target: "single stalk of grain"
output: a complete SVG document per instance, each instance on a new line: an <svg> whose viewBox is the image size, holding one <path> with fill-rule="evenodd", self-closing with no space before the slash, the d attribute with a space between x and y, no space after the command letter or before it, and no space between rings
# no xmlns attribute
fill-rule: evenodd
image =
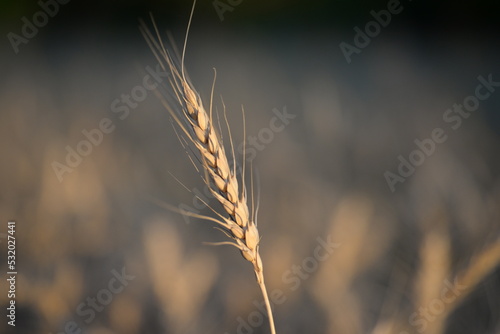
<svg viewBox="0 0 500 334"><path fill-rule="evenodd" d="M276 334L272 312L263 274L263 266L259 251L259 244L260 238L254 216L249 214L244 178L244 171L241 180L237 179L234 149L230 136L233 164L233 168L230 168L229 160L221 139L214 126L211 103L209 114L203 105L199 95L185 74L184 67L184 56L187 39L187 32L180 65L177 65L170 53L164 46L159 35L156 25L153 20L156 36L141 22L141 31L163 69L169 71L171 75L169 81L171 92L175 105L169 102L167 98L161 95L161 100L190 143L194 145L199 153L199 160L204 172L204 181L212 194L222 205L228 215L222 215L213 210L220 219L217 219L192 213L186 213L192 216L213 221L223 227L223 232L233 240L214 244L229 244L238 248L245 259L252 263L255 274L265 302L268 315L271 333ZM188 32L194 9L194 3L188 25ZM241 191L239 181L241 181Z"/></svg>

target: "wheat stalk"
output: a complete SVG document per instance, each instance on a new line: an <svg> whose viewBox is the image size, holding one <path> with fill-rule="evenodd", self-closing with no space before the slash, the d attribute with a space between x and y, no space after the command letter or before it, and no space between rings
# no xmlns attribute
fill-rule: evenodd
<svg viewBox="0 0 500 334"><path fill-rule="evenodd" d="M228 244L234 246L240 250L243 257L253 265L254 272L266 305L271 333L275 334L275 327L269 299L264 281L262 260L259 254L259 243L260 239L254 215L250 216L247 201L247 194L244 181L244 170L245 166L243 163L243 175L241 179L241 191L237 175L234 148L229 130L233 163L233 168L230 168L229 160L221 139L214 126L212 114L212 99L210 103L210 113L206 110L198 93L186 76L184 69L184 57L188 34L187 32L180 65L176 64L171 54L164 46L155 23L152 17L156 38L142 21L141 24L141 31L163 69L169 71L171 75L169 79L174 105L161 95L161 100L189 142L193 144L199 153L199 161L204 171L203 179L212 194L222 205L228 215L223 215L211 208L217 215L219 219L187 212L188 215L213 221L223 227L223 231L232 241L221 242L212 244L219 245ZM188 25L188 33L194 9L194 3Z"/></svg>

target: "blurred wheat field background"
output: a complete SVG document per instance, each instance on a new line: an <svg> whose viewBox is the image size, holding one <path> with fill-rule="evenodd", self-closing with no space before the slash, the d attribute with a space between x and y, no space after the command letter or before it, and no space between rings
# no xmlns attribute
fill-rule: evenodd
<svg viewBox="0 0 500 334"><path fill-rule="evenodd" d="M370 11L388 7L386 2L345 6L320 2L314 9L295 2L240 4L221 21L211 2L199 1L188 43L185 64L193 82L207 106L216 67L214 105L220 113L226 107L238 158L242 160L243 126L241 105L246 115L247 155L257 175L260 189L259 231L262 237L260 245L278 333L500 333L500 162L498 158L500 91L494 91L453 131L443 119L444 112L475 93L479 75L500 82L497 37L487 9L490 3L470 9L454 4L437 8L425 3L409 6L348 63L339 48L341 41L352 43L355 28L371 20ZM165 37L168 29L181 46L191 3L127 2L117 5L66 3L16 55L6 37L0 55L2 62L0 132L2 158L0 178L0 221L2 333L96 333L269 333L251 266L233 249L205 246L203 242L225 240L212 224L168 211L147 200L152 197L180 208L189 207L208 215L212 214L194 195L200 196L217 208L217 202L207 195L173 129L168 114L144 80L147 74L153 81L157 63L137 29L137 20L152 11ZM435 128L444 128L447 138L392 191L383 173L397 173L400 155L408 160L417 140L430 139ZM9 301L6 288L7 221L16 220L16 327L8 326L5 314ZM40 8L21 2L24 6L5 5L2 32L19 32L23 15L29 18ZM59 177L53 163L67 164L68 147L90 151ZM102 133L98 144L87 147L80 143L96 128ZM477 18L460 29L460 19L468 10ZM445 10L456 16L446 19Z"/></svg>

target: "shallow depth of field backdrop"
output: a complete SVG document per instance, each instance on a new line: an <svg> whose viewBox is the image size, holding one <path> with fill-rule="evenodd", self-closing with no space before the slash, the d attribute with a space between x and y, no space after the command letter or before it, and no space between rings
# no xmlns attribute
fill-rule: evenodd
<svg viewBox="0 0 500 334"><path fill-rule="evenodd" d="M243 132L241 106L246 112L247 161L251 160L260 188L259 226L266 281L275 298L274 312L278 333L397 333L500 333L500 274L499 263L500 201L500 82L498 2L364 1L215 1L197 0L184 64L207 107L216 67L214 106L222 117L223 96L238 158L242 159ZM0 278L0 333L38 334L61 333L110 334L269 333L260 305L261 297L250 266L234 248L204 246L203 241L225 241L226 237L207 222L187 218L153 204L149 198L212 215L195 196L205 198L203 186L177 138L166 111L148 86L167 81L138 30L139 17L148 23L151 10L164 38L169 30L178 46L182 45L191 6L191 1L40 1L5 1L1 3L0 84ZM7 325L8 287L6 283L7 221L16 220L16 327ZM214 198L206 201L218 208ZM39 27L27 27L36 20Z"/></svg>

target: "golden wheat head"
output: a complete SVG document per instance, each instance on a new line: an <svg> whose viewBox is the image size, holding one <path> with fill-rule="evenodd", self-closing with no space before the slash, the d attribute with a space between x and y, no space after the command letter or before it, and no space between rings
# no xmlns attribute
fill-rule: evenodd
<svg viewBox="0 0 500 334"><path fill-rule="evenodd" d="M182 57L173 57L170 50L165 48L153 20L156 38L142 22L141 31L163 69L170 73L169 82L170 88L167 97L163 94L159 94L162 102L181 130L181 134L196 148L198 159L202 167L204 175L203 179L212 194L221 204L227 215L223 215L212 209L217 215L219 219L187 212L188 215L213 221L223 227L223 232L232 240L212 244L229 244L238 248L245 259L252 263L256 277L264 298L269 316L271 332L275 333L273 319L268 296L264 281L262 260L259 254L259 233L254 219L254 215L250 215L247 203L247 194L244 182L244 171L240 181L237 176L234 147L230 136L233 167L231 168L221 137L214 126L212 114L212 101L208 113L205 108L199 95L187 77L183 67L186 41L185 42ZM175 47L171 47L176 52Z"/></svg>

